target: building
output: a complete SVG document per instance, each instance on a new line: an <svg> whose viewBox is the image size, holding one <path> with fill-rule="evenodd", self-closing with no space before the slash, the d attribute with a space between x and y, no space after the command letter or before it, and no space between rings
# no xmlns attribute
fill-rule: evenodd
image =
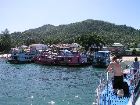
<svg viewBox="0 0 140 105"><path fill-rule="evenodd" d="M114 54L119 54L123 55L125 52L125 46L120 43L115 43L109 47L109 51L110 51Z"/></svg>

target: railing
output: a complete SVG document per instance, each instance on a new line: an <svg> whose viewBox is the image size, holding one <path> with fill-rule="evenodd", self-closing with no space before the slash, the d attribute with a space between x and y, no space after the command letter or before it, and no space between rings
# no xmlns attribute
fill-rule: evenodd
<svg viewBox="0 0 140 105"><path fill-rule="evenodd" d="M130 93L134 94L132 96L132 105L135 105L135 103L137 99L139 94L140 94L140 89L139 91L140 85L140 70L136 70L138 71L135 73L131 73L129 74L131 79L131 85L133 88L132 87L132 92ZM101 105L100 100L101 97L100 97L102 93L106 86L107 86L107 93L108 95L108 90L109 92L108 87L108 83L112 82L111 81L111 77L113 76L109 75L108 71L106 77L103 77L103 74L105 74L104 71L101 75L100 79L100 83L96 90L97 94L96 95L96 100L95 100L97 104L97 105ZM103 99L105 99L105 96L102 96ZM131 70L133 71L133 67ZM105 100L108 101L110 100Z"/></svg>
<svg viewBox="0 0 140 105"><path fill-rule="evenodd" d="M95 100L97 104L98 105L100 105L100 98L101 94L107 85L107 94L108 92L108 84L111 80L111 77L107 71L106 74L107 74L105 79L105 77L102 77L104 76L102 75L106 73L104 71L101 75L100 79L100 83L97 88L96 91L97 95L96 93L96 100ZM101 97L104 98L105 98L105 96Z"/></svg>
<svg viewBox="0 0 140 105"><path fill-rule="evenodd" d="M133 81L131 81L134 88L133 92L132 101L132 105L135 105L135 103L140 93L140 89L139 91L140 85L140 70L138 69L136 73L133 74Z"/></svg>

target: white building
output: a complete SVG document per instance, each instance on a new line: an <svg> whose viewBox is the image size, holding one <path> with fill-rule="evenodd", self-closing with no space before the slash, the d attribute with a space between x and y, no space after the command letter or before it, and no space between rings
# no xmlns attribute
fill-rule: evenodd
<svg viewBox="0 0 140 105"><path fill-rule="evenodd" d="M33 44L28 47L33 50L39 50L37 51L41 50L45 50L48 49L48 46L44 44Z"/></svg>

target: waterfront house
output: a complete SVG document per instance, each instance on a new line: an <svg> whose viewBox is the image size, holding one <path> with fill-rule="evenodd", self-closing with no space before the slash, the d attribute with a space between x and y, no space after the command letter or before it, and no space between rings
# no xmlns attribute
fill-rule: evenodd
<svg viewBox="0 0 140 105"><path fill-rule="evenodd" d="M125 46L120 43L115 43L110 46L109 47L109 51L110 49L111 53L115 54L119 54L123 55L125 52Z"/></svg>

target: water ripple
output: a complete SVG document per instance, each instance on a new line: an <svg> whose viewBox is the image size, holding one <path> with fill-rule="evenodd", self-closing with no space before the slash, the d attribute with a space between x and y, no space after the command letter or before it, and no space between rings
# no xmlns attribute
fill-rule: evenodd
<svg viewBox="0 0 140 105"><path fill-rule="evenodd" d="M95 90L98 84L100 75L104 70L105 69L96 69L91 66L87 67L77 68L72 68L56 66L53 67L49 66L45 66L34 64L16 64L18 65L8 63L4 60L0 58L0 66L1 64L0 73L0 91L1 89L0 96L0 105L92 105L92 104L94 100Z"/></svg>

